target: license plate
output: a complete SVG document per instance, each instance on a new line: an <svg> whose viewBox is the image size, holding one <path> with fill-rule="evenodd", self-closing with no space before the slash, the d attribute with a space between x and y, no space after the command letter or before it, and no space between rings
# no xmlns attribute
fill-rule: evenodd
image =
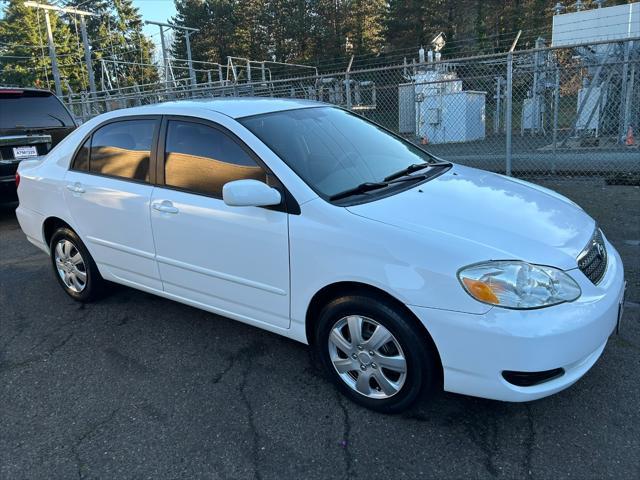
<svg viewBox="0 0 640 480"><path fill-rule="evenodd" d="M22 146L20 147L14 147L13 149L14 159L20 159L36 157L39 155L37 151L36 146Z"/></svg>
<svg viewBox="0 0 640 480"><path fill-rule="evenodd" d="M616 334L619 334L624 310L624 305L626 293L626 285L627 287L626 281L623 288L623 294L620 302L618 308L618 315L616 327Z"/></svg>

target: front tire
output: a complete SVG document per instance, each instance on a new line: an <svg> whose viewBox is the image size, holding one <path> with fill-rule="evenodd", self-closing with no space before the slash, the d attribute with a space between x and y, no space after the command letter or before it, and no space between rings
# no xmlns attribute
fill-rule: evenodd
<svg viewBox="0 0 640 480"><path fill-rule="evenodd" d="M73 299L80 302L90 302L99 298L104 289L104 281L101 276L94 261L83 243L74 231L66 227L62 227L55 231L51 238L50 245L50 256L55 276L65 292Z"/></svg>
<svg viewBox="0 0 640 480"><path fill-rule="evenodd" d="M325 371L342 393L358 404L377 411L388 413L396 413L407 409L427 390L432 386L436 377L437 357L431 344L412 319L400 308L386 299L365 295L350 295L333 300L321 310L317 320L314 347Z"/></svg>

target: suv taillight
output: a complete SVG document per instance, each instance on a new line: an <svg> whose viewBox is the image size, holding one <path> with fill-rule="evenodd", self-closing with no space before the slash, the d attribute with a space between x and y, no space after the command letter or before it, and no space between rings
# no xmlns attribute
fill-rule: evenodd
<svg viewBox="0 0 640 480"><path fill-rule="evenodd" d="M19 185L20 181L20 175L17 171L15 175L15 179L16 189Z"/></svg>

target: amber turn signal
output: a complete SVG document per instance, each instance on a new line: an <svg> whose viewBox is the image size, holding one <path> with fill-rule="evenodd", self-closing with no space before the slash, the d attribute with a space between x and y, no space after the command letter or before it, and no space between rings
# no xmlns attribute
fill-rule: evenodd
<svg viewBox="0 0 640 480"><path fill-rule="evenodd" d="M500 303L498 298L490 286L480 281L467 278L462 278L462 280L469 293L476 299L484 302L498 305Z"/></svg>

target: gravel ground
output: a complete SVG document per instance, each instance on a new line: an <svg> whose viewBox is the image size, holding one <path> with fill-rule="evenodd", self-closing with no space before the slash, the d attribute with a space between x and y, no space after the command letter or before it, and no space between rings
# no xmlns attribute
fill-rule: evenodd
<svg viewBox="0 0 640 480"><path fill-rule="evenodd" d="M525 404L510 404L443 393L402 415L386 416L367 411L340 397L314 366L305 346L251 327L131 289L119 288L101 302L84 306L69 300L55 281L47 257L26 241L16 222L12 206L0 207L0 479L140 478L296 478L315 479L344 478L640 478L640 187L610 186L591 180L541 181L581 204L601 225L624 259L629 287L622 334L612 337L601 359L585 377L570 389L548 398Z"/></svg>

